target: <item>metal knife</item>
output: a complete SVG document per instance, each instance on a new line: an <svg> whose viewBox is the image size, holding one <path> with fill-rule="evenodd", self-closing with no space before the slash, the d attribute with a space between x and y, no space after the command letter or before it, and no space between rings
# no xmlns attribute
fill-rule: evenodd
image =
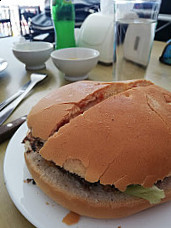
<svg viewBox="0 0 171 228"><path fill-rule="evenodd" d="M0 143L1 143L10 138L20 126L20 125L26 121L27 116L23 116L15 120L4 125L1 125L0 128Z"/></svg>
<svg viewBox="0 0 171 228"><path fill-rule="evenodd" d="M31 80L29 81L23 86L14 94L10 97L1 103L0 104L0 111L9 104L22 94L30 84L31 82Z"/></svg>

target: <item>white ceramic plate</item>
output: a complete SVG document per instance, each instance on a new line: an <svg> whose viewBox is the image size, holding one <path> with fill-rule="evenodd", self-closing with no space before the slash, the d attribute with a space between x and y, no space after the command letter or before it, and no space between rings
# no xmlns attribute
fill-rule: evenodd
<svg viewBox="0 0 171 228"><path fill-rule="evenodd" d="M25 122L19 129L15 134L9 143L6 153L4 163L4 176L7 188L12 200L21 213L34 225L39 228L48 228L46 227L55 228L68 228L68 226L63 223L62 224L62 220L68 212L68 211L55 203L44 194L37 186L30 183L24 183L24 180L31 177L26 167L24 159L24 145L21 143L27 132L27 127ZM117 228L120 226L123 228L167 228L171 227L171 204L170 202L147 210L130 217L122 219L110 220L102 220L87 218L82 216L77 224L72 226L72 228Z"/></svg>

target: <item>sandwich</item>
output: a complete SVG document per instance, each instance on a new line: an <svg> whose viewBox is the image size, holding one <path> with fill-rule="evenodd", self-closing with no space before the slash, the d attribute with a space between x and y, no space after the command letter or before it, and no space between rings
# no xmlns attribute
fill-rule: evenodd
<svg viewBox="0 0 171 228"><path fill-rule="evenodd" d="M112 82L104 82L82 81L66 85L52 92L47 96L40 100L31 110L27 118L28 132L24 140L26 150L24 155L27 166L34 180L40 189L57 203L70 210L81 215L97 218L118 218L128 216L154 206L171 200L171 93L147 80L134 80L136 81Z"/></svg>

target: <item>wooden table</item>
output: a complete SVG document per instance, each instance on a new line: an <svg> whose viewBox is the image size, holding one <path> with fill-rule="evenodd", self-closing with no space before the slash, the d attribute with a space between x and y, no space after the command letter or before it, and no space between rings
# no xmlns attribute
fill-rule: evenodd
<svg viewBox="0 0 171 228"><path fill-rule="evenodd" d="M0 102L5 99L11 95L25 83L30 79L31 72L26 72L24 64L21 63L14 57L11 49L14 41L16 41L15 38L6 38L0 40L0 57L6 59L8 62L8 68L4 72L0 73ZM42 70L38 72L44 73L48 73L48 77L42 82L34 88L32 92L19 106L13 113L9 119L7 120L8 122L28 113L33 105L37 103L40 99L54 89L69 83L63 78L63 74L59 72L53 64L50 58L46 64L46 70ZM9 141L0 144L0 228L29 228L33 227L21 214L16 208L10 198L8 194L4 183L3 174L3 162L6 149L7 145ZM165 43L155 41L152 51L151 59L149 66L147 70L147 74L146 78L161 86L171 91L171 67L163 64L158 61L159 57L164 49ZM96 68L91 71L89 75L89 79L91 80L112 81L112 66L106 66L98 64Z"/></svg>

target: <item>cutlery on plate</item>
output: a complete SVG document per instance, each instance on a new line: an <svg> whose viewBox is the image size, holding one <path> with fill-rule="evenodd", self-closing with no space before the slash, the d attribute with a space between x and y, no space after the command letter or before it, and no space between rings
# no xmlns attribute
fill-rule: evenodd
<svg viewBox="0 0 171 228"><path fill-rule="evenodd" d="M12 96L5 100L1 103L0 104L0 111L14 100L18 97L24 92L31 82L31 80L29 81L23 86L14 94Z"/></svg>
<svg viewBox="0 0 171 228"><path fill-rule="evenodd" d="M31 90L36 84L44 79L47 75L48 74L42 74L35 73L31 74L31 82L24 92L17 98L1 111L0 112L0 124L1 126L10 115L19 104Z"/></svg>
<svg viewBox="0 0 171 228"><path fill-rule="evenodd" d="M26 121L27 116L23 116L15 120L1 126L0 127L0 143L1 143L10 138L20 126L20 125Z"/></svg>

